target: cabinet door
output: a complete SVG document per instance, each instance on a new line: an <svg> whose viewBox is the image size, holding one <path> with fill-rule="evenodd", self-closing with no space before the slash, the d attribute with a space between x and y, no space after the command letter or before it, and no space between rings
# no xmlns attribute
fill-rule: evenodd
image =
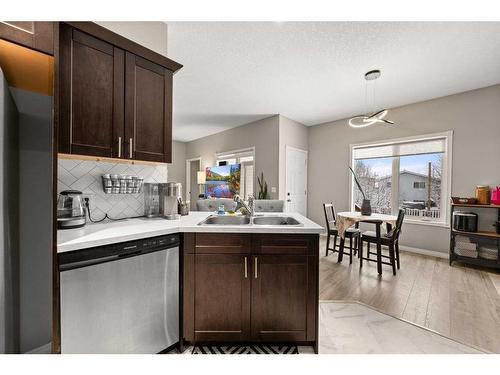
<svg viewBox="0 0 500 375"><path fill-rule="evenodd" d="M124 107L124 51L117 48L112 45L74 29L61 23L60 32L60 97L59 132L59 152L94 156L111 157L123 157Z"/></svg>
<svg viewBox="0 0 500 375"><path fill-rule="evenodd" d="M249 256L232 254L195 254L194 259L194 333L194 341L241 341L248 340L250 336L250 276L249 263Z"/></svg>
<svg viewBox="0 0 500 375"><path fill-rule="evenodd" d="M308 257L304 255L254 255L252 259L252 295L251 314L252 340L288 342L306 341L308 292Z"/></svg>
<svg viewBox="0 0 500 375"><path fill-rule="evenodd" d="M125 120L126 144L126 156L131 159L160 162L171 162L172 122L172 72L148 60L127 52L126 57L126 116Z"/></svg>
<svg viewBox="0 0 500 375"><path fill-rule="evenodd" d="M54 26L54 22L13 21L0 21L0 38L11 41L48 54L53 55L54 47L53 33Z"/></svg>

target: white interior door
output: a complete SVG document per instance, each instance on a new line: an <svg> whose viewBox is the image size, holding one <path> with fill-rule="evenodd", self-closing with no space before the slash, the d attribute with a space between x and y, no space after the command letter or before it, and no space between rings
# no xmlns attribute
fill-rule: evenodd
<svg viewBox="0 0 500 375"><path fill-rule="evenodd" d="M308 151L297 149L286 145L286 181L285 190L286 194L285 199L285 206L286 212L296 212L305 216L307 211L307 173Z"/></svg>
<svg viewBox="0 0 500 375"><path fill-rule="evenodd" d="M201 168L201 158L196 158L194 159L188 159L186 162L186 185L185 189L186 195L186 200L190 200L190 210L192 211L196 210L196 203L198 199L200 192L200 187L197 183L197 173Z"/></svg>

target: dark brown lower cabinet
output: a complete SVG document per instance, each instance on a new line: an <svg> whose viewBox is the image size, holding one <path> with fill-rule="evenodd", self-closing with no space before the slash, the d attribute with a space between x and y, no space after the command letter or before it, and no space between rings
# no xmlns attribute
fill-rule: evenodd
<svg viewBox="0 0 500 375"><path fill-rule="evenodd" d="M298 341L306 341L307 316L308 272L308 257L303 255L262 255L253 257L252 299L251 308L252 339L258 341L277 341L281 342Z"/></svg>
<svg viewBox="0 0 500 375"><path fill-rule="evenodd" d="M277 235L276 241L271 241L269 234L203 234L185 233L184 238L184 309L183 314L184 340L191 342L258 342L309 343L317 346L318 288L318 235ZM263 255L263 243L273 242Z"/></svg>
<svg viewBox="0 0 500 375"><path fill-rule="evenodd" d="M248 256L232 254L195 254L194 303L195 307L194 322L194 335L195 341L247 341L250 337L250 280L248 272Z"/></svg>

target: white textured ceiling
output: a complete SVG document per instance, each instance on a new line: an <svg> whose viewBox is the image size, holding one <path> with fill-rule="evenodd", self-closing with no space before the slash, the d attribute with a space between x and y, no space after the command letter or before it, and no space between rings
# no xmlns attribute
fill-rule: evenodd
<svg viewBox="0 0 500 375"><path fill-rule="evenodd" d="M310 125L346 118L365 111L365 85L363 76L366 71L376 68L381 69L383 75L377 80L376 93L377 107L393 107L457 93L500 83L500 22L486 23L362 22L168 22L168 56L185 66L174 76L174 139L188 141L218 132L278 113L305 124Z"/></svg>

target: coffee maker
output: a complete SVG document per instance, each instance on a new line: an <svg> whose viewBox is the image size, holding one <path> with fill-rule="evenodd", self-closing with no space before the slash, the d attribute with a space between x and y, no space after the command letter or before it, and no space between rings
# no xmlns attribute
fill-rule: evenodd
<svg viewBox="0 0 500 375"><path fill-rule="evenodd" d="M175 220L180 218L179 209L179 201L182 196L182 183L170 182L165 185L161 199L163 216L168 220Z"/></svg>

